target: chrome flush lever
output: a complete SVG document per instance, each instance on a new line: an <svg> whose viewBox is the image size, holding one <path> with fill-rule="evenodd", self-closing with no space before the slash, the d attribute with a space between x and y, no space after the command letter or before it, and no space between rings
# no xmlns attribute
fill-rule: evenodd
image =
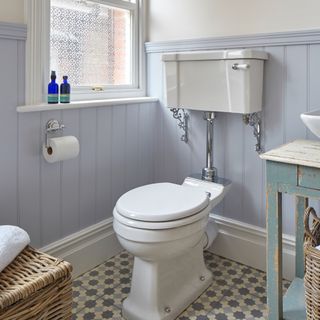
<svg viewBox="0 0 320 320"><path fill-rule="evenodd" d="M245 70L249 69L250 65L248 64L241 64L235 63L232 65L232 69L235 70Z"/></svg>

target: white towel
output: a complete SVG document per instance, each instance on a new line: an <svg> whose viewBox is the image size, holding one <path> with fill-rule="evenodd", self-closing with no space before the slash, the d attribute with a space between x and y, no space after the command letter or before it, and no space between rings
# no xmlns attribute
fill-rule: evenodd
<svg viewBox="0 0 320 320"><path fill-rule="evenodd" d="M30 239L28 233L22 229L16 226L6 225L0 225L0 272L14 260L26 246L30 243Z"/></svg>

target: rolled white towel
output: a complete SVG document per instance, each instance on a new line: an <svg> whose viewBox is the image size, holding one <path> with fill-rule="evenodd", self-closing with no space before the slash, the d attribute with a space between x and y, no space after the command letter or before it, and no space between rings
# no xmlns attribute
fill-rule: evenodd
<svg viewBox="0 0 320 320"><path fill-rule="evenodd" d="M30 238L27 232L20 228L16 226L6 225L0 225L0 272L14 260L20 253L30 242Z"/></svg>

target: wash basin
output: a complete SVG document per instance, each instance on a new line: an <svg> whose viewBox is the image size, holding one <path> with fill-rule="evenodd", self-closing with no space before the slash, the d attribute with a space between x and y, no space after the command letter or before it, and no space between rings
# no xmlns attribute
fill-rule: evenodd
<svg viewBox="0 0 320 320"><path fill-rule="evenodd" d="M300 115L303 122L310 131L318 137L320 137L320 109L312 111L311 112L303 113Z"/></svg>

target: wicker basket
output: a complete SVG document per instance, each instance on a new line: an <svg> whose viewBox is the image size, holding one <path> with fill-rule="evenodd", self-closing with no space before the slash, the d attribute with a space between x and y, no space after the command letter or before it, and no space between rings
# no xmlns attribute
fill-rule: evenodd
<svg viewBox="0 0 320 320"><path fill-rule="evenodd" d="M307 318L309 320L320 320L320 252L318 249L314 248L320 244L320 219L318 218L314 209L309 206L305 211L304 221L305 229L305 241L304 245L305 259L305 275L304 279L306 304ZM310 221L310 214L313 219L312 224L312 228L309 227Z"/></svg>
<svg viewBox="0 0 320 320"><path fill-rule="evenodd" d="M0 274L0 320L53 319L71 319L72 313L72 285L71 276L72 266L66 262L52 257L27 246L13 262L4 270Z"/></svg>

